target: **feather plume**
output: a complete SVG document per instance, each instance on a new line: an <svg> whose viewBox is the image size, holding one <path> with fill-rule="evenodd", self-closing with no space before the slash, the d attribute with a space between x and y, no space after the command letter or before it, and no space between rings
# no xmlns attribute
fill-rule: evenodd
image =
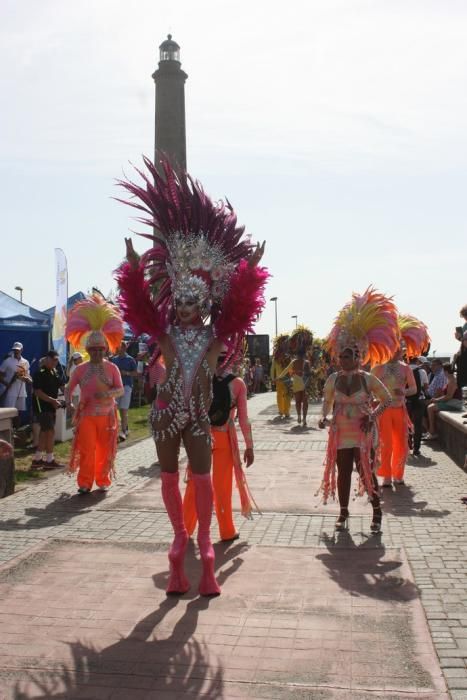
<svg viewBox="0 0 467 700"><path fill-rule="evenodd" d="M289 347L290 335L287 333L282 333L275 337L273 341L273 356L276 361L283 365L288 364L290 360L290 351Z"/></svg>
<svg viewBox="0 0 467 700"><path fill-rule="evenodd" d="M401 338L406 346L408 357L413 357L421 355L428 350L431 342L427 326L421 321L415 317L410 315L399 315L398 320L398 325Z"/></svg>
<svg viewBox="0 0 467 700"><path fill-rule="evenodd" d="M304 325L298 325L298 327L290 334L289 347L291 355L301 354L305 354L311 347L313 343L313 333Z"/></svg>
<svg viewBox="0 0 467 700"><path fill-rule="evenodd" d="M397 321L397 311L392 299L370 287L361 295L353 293L351 301L345 305L338 315L327 340L327 345L333 356L337 358L340 352L347 347L357 347L362 364L370 363L371 366L388 362L397 350L399 345L399 333Z"/></svg>
<svg viewBox="0 0 467 700"><path fill-rule="evenodd" d="M106 301L101 295L94 294L85 299L76 303L68 313L66 329L66 337L73 346L77 347L84 344L85 340L85 336L94 331L101 331L104 335L110 350L114 352L118 349L124 334L122 318L117 308Z"/></svg>

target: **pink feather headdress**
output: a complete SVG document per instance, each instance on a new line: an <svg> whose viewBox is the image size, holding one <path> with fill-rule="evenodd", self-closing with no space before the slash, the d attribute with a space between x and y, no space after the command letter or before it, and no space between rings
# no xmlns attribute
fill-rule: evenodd
<svg viewBox="0 0 467 700"><path fill-rule="evenodd" d="M339 313L327 340L327 345L331 353L336 359L343 350L349 348L359 357L360 362L364 365L368 363L372 366L388 362L397 350L399 346L399 334L396 308L391 298L380 293L370 286L361 296L353 292L352 299Z"/></svg>
<svg viewBox="0 0 467 700"><path fill-rule="evenodd" d="M105 345L114 353L119 347L124 335L124 329L121 316L117 308L108 302L101 296L96 293L85 299L76 303L68 313L66 329L66 337L75 348L83 345L87 348Z"/></svg>
<svg viewBox="0 0 467 700"><path fill-rule="evenodd" d="M252 248L249 238L244 236L244 227L238 227L235 212L228 201L215 203L205 193L200 183L184 172L176 172L165 158L161 160L162 176L151 161L145 157L144 162L148 173L136 169L143 181L142 186L126 180L117 183L132 196L130 200L121 200L144 214L136 220L151 227L153 234L139 234L153 241L153 247L145 252L140 261L144 267L146 283L150 289L154 304L166 317L170 323L174 320L173 302L175 298L197 300L205 316L209 314L214 321L241 261L248 258Z"/></svg>
<svg viewBox="0 0 467 700"><path fill-rule="evenodd" d="M415 357L421 355L428 350L431 342L427 326L421 321L415 317L410 315L400 315L398 318L398 325L401 338L406 347L407 357Z"/></svg>

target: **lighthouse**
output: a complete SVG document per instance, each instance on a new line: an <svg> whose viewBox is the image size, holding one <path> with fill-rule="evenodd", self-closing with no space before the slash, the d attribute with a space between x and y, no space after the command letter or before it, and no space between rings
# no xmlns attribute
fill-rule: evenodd
<svg viewBox="0 0 467 700"><path fill-rule="evenodd" d="M188 76L181 68L180 55L180 47L170 33L159 47L159 61L157 70L152 74L155 84L155 164L159 161L162 154L167 155L173 166L186 170L187 166L186 151L185 95L185 82Z"/></svg>

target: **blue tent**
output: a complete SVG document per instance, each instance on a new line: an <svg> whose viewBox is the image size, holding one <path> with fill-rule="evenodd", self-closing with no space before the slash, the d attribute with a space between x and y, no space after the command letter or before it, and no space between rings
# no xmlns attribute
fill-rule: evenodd
<svg viewBox="0 0 467 700"><path fill-rule="evenodd" d="M20 342L24 345L23 356L31 362L43 356L49 348L49 335L51 326L50 319L48 315L32 307L17 300L4 292L0 291L0 360L10 351L14 342Z"/></svg>

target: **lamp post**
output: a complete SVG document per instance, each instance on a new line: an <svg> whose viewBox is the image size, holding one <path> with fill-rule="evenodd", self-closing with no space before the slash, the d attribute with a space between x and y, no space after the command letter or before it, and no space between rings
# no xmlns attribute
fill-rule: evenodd
<svg viewBox="0 0 467 700"><path fill-rule="evenodd" d="M295 319L295 328L297 328L298 324L298 316L296 315L292 315L291 318Z"/></svg>
<svg viewBox="0 0 467 700"><path fill-rule="evenodd" d="M274 302L275 306L275 335L277 338L278 332L278 326L277 307L277 302L278 298L277 296L271 298L270 301Z"/></svg>
<svg viewBox="0 0 467 700"><path fill-rule="evenodd" d="M20 295L20 301L22 304L23 298L23 288L20 286L15 286L15 290L19 291Z"/></svg>

